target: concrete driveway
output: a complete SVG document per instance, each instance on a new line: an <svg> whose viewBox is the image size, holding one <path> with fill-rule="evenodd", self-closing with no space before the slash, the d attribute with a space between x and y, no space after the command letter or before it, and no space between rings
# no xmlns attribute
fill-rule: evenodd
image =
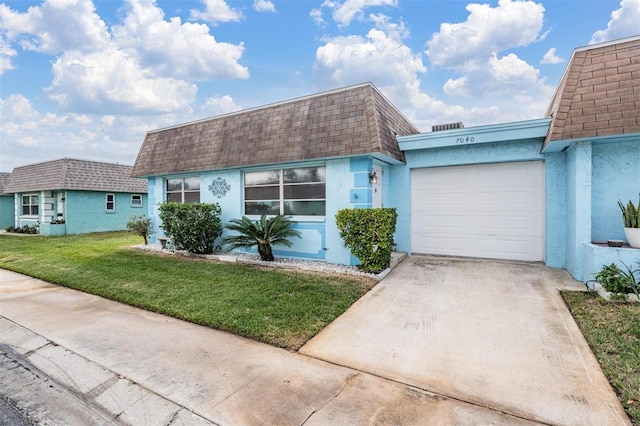
<svg viewBox="0 0 640 426"><path fill-rule="evenodd" d="M583 284L575 281L564 271L551 269L540 264L461 259L426 256L412 256L399 265L388 277L300 350L303 354L422 389L440 395L521 418L543 423L574 425L607 425L630 424L627 417L559 294L558 289L583 290Z"/></svg>

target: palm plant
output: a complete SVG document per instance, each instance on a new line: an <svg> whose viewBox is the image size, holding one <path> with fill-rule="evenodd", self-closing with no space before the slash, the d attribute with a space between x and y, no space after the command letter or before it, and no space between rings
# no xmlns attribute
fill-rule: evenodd
<svg viewBox="0 0 640 426"><path fill-rule="evenodd" d="M250 248L257 246L261 260L266 261L273 261L274 257L272 253L272 245L282 245L290 248L292 244L289 238L294 237L301 237L300 232L294 229L292 220L290 216L280 215L268 219L264 213L259 220L255 222L245 216L240 219L232 219L229 224L225 225L226 229L238 232L238 235L233 235L226 237L222 240L222 244L228 246L227 251L240 248Z"/></svg>

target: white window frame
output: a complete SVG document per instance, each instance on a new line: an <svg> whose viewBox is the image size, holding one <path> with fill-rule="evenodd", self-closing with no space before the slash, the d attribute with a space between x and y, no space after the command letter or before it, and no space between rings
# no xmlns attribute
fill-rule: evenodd
<svg viewBox="0 0 640 426"><path fill-rule="evenodd" d="M199 176L188 176L186 177L181 177L169 178L165 179L164 188L165 196L165 200L168 201L168 194L174 194L181 193L181 199L180 203L185 203L185 193L198 193L198 201L191 201L194 203L201 202L201 182ZM185 179L198 179L198 190L185 190ZM168 183L172 180L181 180L181 187L180 191L168 191Z"/></svg>
<svg viewBox="0 0 640 426"><path fill-rule="evenodd" d="M105 211L108 213L115 213L116 211L116 194L114 193L107 193L105 197ZM109 208L109 204L113 204L111 208ZM110 198L111 196L111 201L109 200Z"/></svg>
<svg viewBox="0 0 640 426"><path fill-rule="evenodd" d="M243 200L242 204L243 214L251 219L259 218L259 215L253 214L246 214L246 206L245 191L247 187L273 186L277 184L264 185L253 185L247 186L245 180L245 175L249 173L271 171L277 171L279 174L279 181L278 185L279 189L279 199L274 201L279 201L279 210L281 214L284 214L285 206L284 208L285 203L288 199L284 198L284 187L292 184L288 183L284 183L284 172L291 169L310 168L312 167L323 168L326 176L326 165L322 164L317 164L315 165L304 165L274 169L250 170L244 171L242 175L243 183L243 191L242 196ZM297 221L305 221L309 222L318 221L324 221L326 216L326 177L324 182L306 182L309 184L313 184L324 183L325 187L325 198L321 199L297 200L295 201L324 201L325 204L324 215L291 215ZM296 183L295 185L304 185L305 181L300 183Z"/></svg>
<svg viewBox="0 0 640 426"><path fill-rule="evenodd" d="M21 208L20 212L22 217L39 217L40 209L40 195L37 193L28 193L26 194L21 194ZM29 214L24 214L24 207L29 205ZM29 196L29 204L24 204L24 198ZM34 215L32 212L33 207L36 207L37 211ZM33 197L36 197L36 202L37 203L33 204Z"/></svg>
<svg viewBox="0 0 640 426"><path fill-rule="evenodd" d="M136 208L141 208L143 205L143 195L141 194L131 194L131 207ZM134 198L140 199L139 200L139 204L138 202L134 202Z"/></svg>

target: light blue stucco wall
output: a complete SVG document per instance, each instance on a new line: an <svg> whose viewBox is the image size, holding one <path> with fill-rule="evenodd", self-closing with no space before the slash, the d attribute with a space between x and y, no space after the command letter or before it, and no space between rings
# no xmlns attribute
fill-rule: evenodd
<svg viewBox="0 0 640 426"><path fill-rule="evenodd" d="M583 242L581 252L584 256L581 260L581 270L575 273L577 279L586 282L595 279L595 274L601 270L604 265L609 265L613 263L617 264L621 269L626 270L625 265L637 270L640 260L640 249L628 248L629 247L617 248L596 245Z"/></svg>
<svg viewBox="0 0 640 426"><path fill-rule="evenodd" d="M394 236L394 241L398 251L410 252L411 248L411 192L410 188L411 183L410 170L405 164L391 165L388 170L389 182L383 195L387 193L388 201L387 206L396 208L397 215L396 232Z"/></svg>
<svg viewBox="0 0 640 426"><path fill-rule="evenodd" d="M545 155L545 196L546 200L545 209L545 245L546 249L545 258L545 262L548 266L558 268L564 268L566 263L567 243L567 214L566 210L567 188L567 176L566 153L552 153Z"/></svg>
<svg viewBox="0 0 640 426"><path fill-rule="evenodd" d="M567 151L567 201L566 205L567 213L567 254L566 269L576 278L582 281L582 275L584 256L584 248L583 243L591 243L591 178L592 174L591 159L591 142L580 142L571 146Z"/></svg>
<svg viewBox="0 0 640 426"><path fill-rule="evenodd" d="M565 269L575 278L582 281L591 281L604 264L615 263L622 267L622 263L632 266L640 261L640 250L628 248L612 248L595 245L591 242L605 242L609 239L625 239L620 211L617 205L617 199L636 201L640 190L640 141L628 141L621 142L582 141L571 145L566 152L567 158L567 259Z"/></svg>
<svg viewBox="0 0 640 426"><path fill-rule="evenodd" d="M147 213L147 196L143 194L143 202L141 207L133 207L131 204L131 193L114 193L116 202L115 208L115 212L106 212L106 192L76 191L66 191L65 198L65 214L66 234L74 234L122 230L126 230L126 224L132 215L143 216Z"/></svg>
<svg viewBox="0 0 640 426"><path fill-rule="evenodd" d="M292 248L274 246L274 256L294 257L324 260L330 263L347 264L356 264L357 260L353 258L340 237L335 222L335 216L338 211L345 208L372 208L372 187L368 179L375 161L370 157L350 158L330 159L323 162L308 162L282 165L281 167L300 167L323 164L326 168L326 214L324 218L308 218L296 223L295 228L302 234L302 238L292 238ZM148 196L149 202L148 215L152 218L155 234L151 236L150 242L155 243L158 237L164 237L158 216L158 206L166 199L164 188L166 179L177 177L198 176L200 180L200 202L217 203L221 206L221 220L223 225L236 218L241 218L243 211L243 173L252 170L264 170L275 166L240 169L230 169L192 174L149 177L148 182ZM229 186L225 194L218 193L214 194L209 188L215 180ZM390 180L388 166L384 163L376 160L376 165L383 169L382 184L384 189ZM383 191L383 204L390 203L391 193ZM224 230L222 238L230 233ZM215 245L221 245L219 239Z"/></svg>
<svg viewBox="0 0 640 426"><path fill-rule="evenodd" d="M606 241L610 239L625 240L622 216L616 201L622 200L625 205L630 199L637 205L640 191L640 140L621 143L612 143L594 144L592 148L592 194L591 198L592 210L591 237L593 241Z"/></svg>
<svg viewBox="0 0 640 426"><path fill-rule="evenodd" d="M0 229L4 229L10 226L14 226L15 219L14 210L14 195L0 195Z"/></svg>
<svg viewBox="0 0 640 426"><path fill-rule="evenodd" d="M349 158L328 161L326 165L326 174L327 178L326 187L326 212L325 221L326 243L326 261L330 263L341 264L351 264L351 258L350 252L339 235L339 232L335 222L335 216L339 210L350 206L349 202L352 196L351 191L355 186L360 187L360 183L355 181L361 176L361 172L351 171Z"/></svg>
<svg viewBox="0 0 640 426"><path fill-rule="evenodd" d="M51 207L51 215L54 220L58 215L58 193L64 198L62 209L62 217L65 222L64 227L57 227L55 234L60 234L60 228L63 228L63 234L79 234L84 233L126 230L126 224L132 216L145 216L147 212L148 198L146 193L135 193L142 195L142 206L131 206L131 193L61 190L56 191L46 191L30 192L24 194L38 194L42 203L46 199L46 204ZM15 226L27 225L32 226L49 222L45 217L45 210L40 205L38 217L26 217L21 215L21 204L22 193L15 194L14 203L16 220ZM106 212L106 193L115 194L115 212ZM48 235L53 235L49 226L44 225L42 233Z"/></svg>

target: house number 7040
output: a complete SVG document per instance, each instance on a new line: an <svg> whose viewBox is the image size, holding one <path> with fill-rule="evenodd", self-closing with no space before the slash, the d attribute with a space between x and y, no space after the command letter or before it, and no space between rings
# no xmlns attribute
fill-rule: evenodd
<svg viewBox="0 0 640 426"><path fill-rule="evenodd" d="M474 141L474 137L472 136L470 137L462 137L456 138L456 142L457 144L466 143L473 143Z"/></svg>

